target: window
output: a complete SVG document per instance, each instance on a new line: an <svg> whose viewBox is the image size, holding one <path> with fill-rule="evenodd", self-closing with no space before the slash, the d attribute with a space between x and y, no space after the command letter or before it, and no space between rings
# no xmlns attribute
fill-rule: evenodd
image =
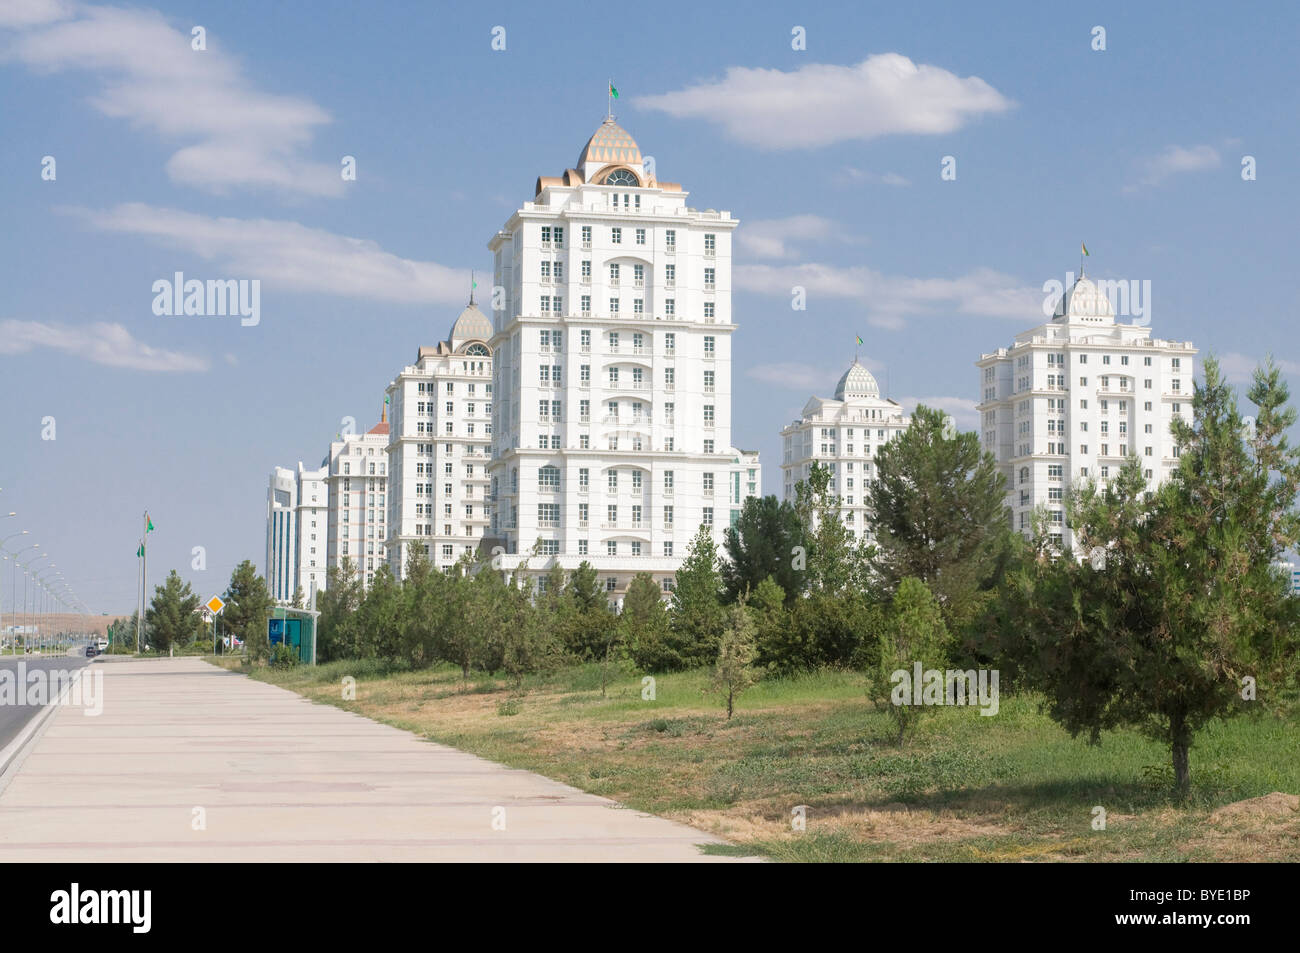
<svg viewBox="0 0 1300 953"><path fill-rule="evenodd" d="M541 468L538 473L538 486L539 490L555 492L559 490L560 482L559 469L549 465Z"/></svg>
<svg viewBox="0 0 1300 953"><path fill-rule="evenodd" d="M665 244L667 251L671 253L675 251L675 230L671 229L665 231Z"/></svg>
<svg viewBox="0 0 1300 953"><path fill-rule="evenodd" d="M646 243L646 228L637 228L635 231L635 244L643 247Z"/></svg>
<svg viewBox="0 0 1300 953"><path fill-rule="evenodd" d="M588 249L591 247L592 237L592 226L582 226L581 231L581 239L583 248Z"/></svg>
<svg viewBox="0 0 1300 953"><path fill-rule="evenodd" d="M715 257L716 251L716 235L711 233L704 234L704 251L705 257Z"/></svg>
<svg viewBox="0 0 1300 953"><path fill-rule="evenodd" d="M589 468L579 468L579 477L578 481L579 489L584 491L589 488L589 477L590 473Z"/></svg>
<svg viewBox="0 0 1300 953"><path fill-rule="evenodd" d="M703 423L706 428L713 428L715 421L715 405L707 404L703 406Z"/></svg>
<svg viewBox="0 0 1300 953"><path fill-rule="evenodd" d="M669 353L675 353L675 333L670 332L665 334L664 340L665 344L665 350Z"/></svg>
<svg viewBox="0 0 1300 953"><path fill-rule="evenodd" d="M617 541L613 540L609 540L607 543L607 555L612 556L617 556ZM607 580L607 589L612 590L612 586L608 585L608 583L613 582L613 579Z"/></svg>
<svg viewBox="0 0 1300 953"><path fill-rule="evenodd" d="M712 507L704 507L702 513L702 524L708 526L712 526L714 521L713 517L714 511Z"/></svg>
<svg viewBox="0 0 1300 953"><path fill-rule="evenodd" d="M622 238L622 231L621 227L611 227L611 244L621 244Z"/></svg>
<svg viewBox="0 0 1300 953"><path fill-rule="evenodd" d="M664 522L665 526L672 526L674 522L674 507L670 505L664 507L663 514L664 512Z"/></svg>
<svg viewBox="0 0 1300 953"><path fill-rule="evenodd" d="M713 393L715 389L715 372L712 370L706 370L703 372L704 380L704 393Z"/></svg>
<svg viewBox="0 0 1300 953"><path fill-rule="evenodd" d="M704 336L704 353L706 357L712 357L715 352L715 336Z"/></svg>

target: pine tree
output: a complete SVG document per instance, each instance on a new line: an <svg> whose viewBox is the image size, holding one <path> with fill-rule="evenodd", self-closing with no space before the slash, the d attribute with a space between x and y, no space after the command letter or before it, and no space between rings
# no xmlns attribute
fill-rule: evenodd
<svg viewBox="0 0 1300 953"><path fill-rule="evenodd" d="M908 576L901 581L890 608L889 616L880 632L878 660L870 672L872 693L891 715L896 729L895 741L900 746L926 709L923 704L922 685L913 683L915 667L919 663L923 671L946 671L949 635L937 602L925 583Z"/></svg>
<svg viewBox="0 0 1300 953"><path fill-rule="evenodd" d="M235 568L223 599L227 604L223 611L221 624L222 630L243 641L250 658L263 659L269 657L270 649L267 625L272 601L264 578L258 575L254 566L249 560L244 560Z"/></svg>
<svg viewBox="0 0 1300 953"><path fill-rule="evenodd" d="M1280 684L1297 648L1297 606L1273 562L1298 540L1295 498L1300 486L1300 453L1288 446L1285 432L1295 421L1286 386L1271 363L1256 372L1249 396L1260 410L1254 422L1244 422L1216 361L1209 357L1193 398L1194 422L1175 420L1172 430L1182 455L1178 469L1158 490L1149 491L1136 457L1106 487L1084 484L1072 496L1068 510L1078 549L1059 558L1027 559L1008 579L999 608L1001 650L1032 685L1048 695L1050 715L1074 735L1085 733L1096 743L1104 730L1132 726L1169 746L1177 793L1190 791L1190 751L1196 732L1213 719L1229 717L1256 704L1246 686L1258 683L1263 704Z"/></svg>
<svg viewBox="0 0 1300 953"><path fill-rule="evenodd" d="M736 698L757 681L759 676L753 666L755 654L755 624L742 598L727 610L726 621L719 638L718 651L712 675L711 684L713 690L725 700L728 721L732 717Z"/></svg>
<svg viewBox="0 0 1300 953"><path fill-rule="evenodd" d="M791 602L798 597L804 586L804 574L796 567L797 547L805 547L803 527L795 507L789 501L778 501L774 495L761 498L747 498L735 526L727 528L724 535L724 544L727 558L721 569L727 602L734 602L746 592L756 588L765 579L770 577L778 584Z"/></svg>
<svg viewBox="0 0 1300 953"><path fill-rule="evenodd" d="M980 603L978 592L992 587L1001 574L1009 546L1005 480L991 454L982 450L976 433L955 431L946 413L921 405L913 414L907 429L880 448L875 461L876 472L864 498L872 514L876 543L870 566L887 593L895 593L904 577L920 578L938 599L950 626L961 626Z"/></svg>
<svg viewBox="0 0 1300 953"><path fill-rule="evenodd" d="M153 645L159 652L167 652L172 646L185 647L193 641L201 629L202 621L198 611L200 602L189 584L182 581L175 569L169 572L163 585L157 586L152 600L146 611L145 619L152 635Z"/></svg>
<svg viewBox="0 0 1300 953"><path fill-rule="evenodd" d="M674 667L707 664L715 658L725 621L725 611L720 601L722 587L716 548L709 527L702 525L688 547L687 553L676 575L671 612L671 628L680 647L680 658Z"/></svg>

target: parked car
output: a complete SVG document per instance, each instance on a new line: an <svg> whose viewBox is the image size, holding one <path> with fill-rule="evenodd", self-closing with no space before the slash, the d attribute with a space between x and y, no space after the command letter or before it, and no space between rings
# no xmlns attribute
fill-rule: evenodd
<svg viewBox="0 0 1300 953"><path fill-rule="evenodd" d="M86 648L85 654L87 658L92 658L101 653L96 643L91 643Z"/></svg>

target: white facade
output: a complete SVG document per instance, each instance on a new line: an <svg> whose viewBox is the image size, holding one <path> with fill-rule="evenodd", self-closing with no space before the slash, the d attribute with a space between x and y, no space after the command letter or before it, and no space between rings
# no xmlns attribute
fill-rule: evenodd
<svg viewBox="0 0 1300 953"><path fill-rule="evenodd" d="M297 581L296 586L301 588L307 606L312 606L314 594L326 588L327 566L328 490L328 470L326 466L313 470L305 469L300 461L297 476L297 496L295 512L296 532L295 560Z"/></svg>
<svg viewBox="0 0 1300 953"><path fill-rule="evenodd" d="M297 470L275 467L271 474L267 503L267 542L265 575L271 597L278 602L290 602L300 587L305 598L310 601L313 593L325 588L325 537L327 510L326 473L324 469L307 470L300 461Z"/></svg>
<svg viewBox="0 0 1300 953"><path fill-rule="evenodd" d="M1117 323L1111 303L1090 279L1081 276L1063 296L1050 322L1016 336L1013 346L985 354L976 363L980 371L982 445L995 456L1007 481L1012 528L1031 534L1035 507L1045 507L1053 541L1061 548L1074 545L1064 524L1064 502L1076 480L1088 479L1104 481L1116 475L1129 456L1138 456L1150 486L1165 480L1177 464L1179 454L1169 430L1174 417L1191 419L1195 349L1191 343L1152 339L1150 327Z"/></svg>
<svg viewBox="0 0 1300 953"><path fill-rule="evenodd" d="M568 571L587 559L617 600L636 572L647 571L669 588L690 540L702 523L711 525L717 542L745 496L762 492L757 458L734 449L731 436L731 232L738 224L728 212L689 208L680 185L659 182L629 134L607 119L583 148L574 169L537 180L534 198L513 214L489 244L495 264L493 455L489 468L494 504L491 531L505 549L504 568L513 569L540 542L541 556L529 560L530 571L542 575L557 561ZM741 498L732 497L738 473Z"/></svg>
<svg viewBox="0 0 1300 953"><path fill-rule="evenodd" d="M295 580L294 556L297 536L296 520L297 487L294 470L276 466L271 473L267 499L267 529L265 575L271 598L277 601L287 601L292 598Z"/></svg>
<svg viewBox="0 0 1300 953"><path fill-rule="evenodd" d="M391 417L387 449L389 463L387 545L390 568L401 579L413 545L423 545L433 564L447 570L465 553L476 551L489 524L488 473L493 411L492 355L487 343L493 336L492 323L472 301L455 322L449 339L433 347L420 347L415 364L407 366L387 388Z"/></svg>
<svg viewBox="0 0 1300 953"><path fill-rule="evenodd" d="M386 559L388 478L386 449L388 444L389 426L385 420L364 434L346 434L332 443L325 464L329 490L326 558L330 567L341 569L344 559L349 559L362 585L368 589L374 573Z"/></svg>
<svg viewBox="0 0 1300 953"><path fill-rule="evenodd" d="M808 479L813 462L831 470L830 492L841 497L840 516L851 537L872 539L870 517L865 498L867 486L874 477L874 453L908 426L909 420L897 402L881 396L875 377L856 359L840 379L833 399L814 397L804 406L803 416L782 430L784 499L792 502L796 499L795 485Z"/></svg>

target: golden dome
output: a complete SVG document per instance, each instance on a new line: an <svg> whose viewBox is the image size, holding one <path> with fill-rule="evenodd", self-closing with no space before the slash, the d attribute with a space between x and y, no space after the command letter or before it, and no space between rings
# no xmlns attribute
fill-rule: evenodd
<svg viewBox="0 0 1300 953"><path fill-rule="evenodd" d="M634 139L611 118L607 118L590 138L580 154L576 168L584 170L586 181L591 182L596 180L592 173L604 166L626 166L635 172L640 180L644 178L642 155Z"/></svg>

